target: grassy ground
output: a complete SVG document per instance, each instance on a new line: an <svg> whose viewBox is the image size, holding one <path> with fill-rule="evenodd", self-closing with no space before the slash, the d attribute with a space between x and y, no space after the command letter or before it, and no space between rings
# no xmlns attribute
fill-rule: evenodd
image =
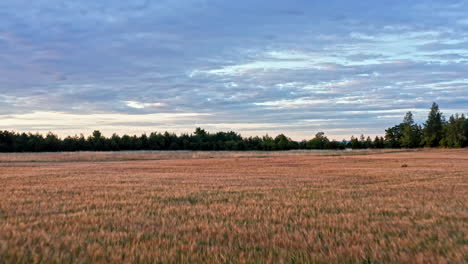
<svg viewBox="0 0 468 264"><path fill-rule="evenodd" d="M391 153L289 153L87 153L65 154L0 154L0 263L89 263L94 262L239 263L467 263L468 244L468 150L430 150L426 151Z"/></svg>

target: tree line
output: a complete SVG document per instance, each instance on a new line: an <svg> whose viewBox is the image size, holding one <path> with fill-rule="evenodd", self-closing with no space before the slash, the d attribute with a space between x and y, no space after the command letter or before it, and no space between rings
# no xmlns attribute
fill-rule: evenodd
<svg viewBox="0 0 468 264"><path fill-rule="evenodd" d="M50 132L46 135L27 133L19 133L7 131L0 131L0 152L52 152L67 151L71 152L78 151L123 151L146 150L191 150L214 151L244 151L248 150L259 151L291 150L306 149L327 149L336 150L349 148L358 149L379 148L403 148L440 147L459 148L468 146L468 119L463 115L453 115L446 121L437 104L433 103L426 122L422 125L416 124L413 119L413 115L410 111L404 117L403 122L386 130L385 137L376 137L372 139L363 135L356 137L352 136L350 140L337 141L328 139L322 131L318 133L311 140L295 141L283 134L273 137L267 135L260 137L243 137L234 131L210 133L201 128L196 128L195 133L178 135L168 132L160 133L156 132L139 136L121 135L114 134L110 137L106 137L98 130L94 131L91 136L85 137L83 134L61 138Z"/></svg>
<svg viewBox="0 0 468 264"><path fill-rule="evenodd" d="M408 112L405 116L402 123L399 124L386 130L385 139L389 148L405 148L434 147L460 148L468 146L468 120L464 114L458 115L460 114L451 115L448 121L440 111L437 103L433 103L427 118L426 122L422 125L415 123L412 112Z"/></svg>

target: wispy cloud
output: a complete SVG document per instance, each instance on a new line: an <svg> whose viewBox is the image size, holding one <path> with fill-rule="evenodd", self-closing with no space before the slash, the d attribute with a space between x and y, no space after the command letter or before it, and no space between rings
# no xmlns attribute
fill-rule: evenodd
<svg viewBox="0 0 468 264"><path fill-rule="evenodd" d="M468 29L467 24L468 1L461 0L415 1L356 1L332 0L327 2L298 0L292 2L264 0L254 1L221 1L208 0L115 2L109 1L18 0L0 2L0 77L0 129L51 130L63 133L76 133L99 128L124 132L168 129L176 131L191 131L195 125L203 125L212 130L233 129L249 134L284 132L300 139L321 130L337 137L359 133L378 134L386 127L400 121L400 115L409 109L415 111L417 120L422 122L432 101L438 101L445 113L467 112Z"/></svg>

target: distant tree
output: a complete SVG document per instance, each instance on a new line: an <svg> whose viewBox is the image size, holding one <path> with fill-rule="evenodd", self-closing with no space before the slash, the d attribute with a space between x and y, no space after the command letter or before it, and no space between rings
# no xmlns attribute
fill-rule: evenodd
<svg viewBox="0 0 468 264"><path fill-rule="evenodd" d="M143 149L142 146L141 138L135 135L134 134L131 138L130 136L130 150L141 150Z"/></svg>
<svg viewBox="0 0 468 264"><path fill-rule="evenodd" d="M86 139L84 135L82 134L81 133L78 139L78 142L77 142L79 150L90 150L91 148L91 147L89 143Z"/></svg>
<svg viewBox="0 0 468 264"><path fill-rule="evenodd" d="M209 135L206 130L203 129L199 127L197 127L194 133L191 144L191 148L194 150L209 150L213 148L212 147L209 141ZM164 137L165 143L170 145L170 142L171 138L168 132L165 132ZM167 148L167 146L164 147Z"/></svg>
<svg viewBox="0 0 468 264"><path fill-rule="evenodd" d="M372 148L374 147L373 144L372 140L370 136L368 136L365 142L365 148L370 149L368 148Z"/></svg>
<svg viewBox="0 0 468 264"><path fill-rule="evenodd" d="M78 151L82 149L79 144L79 137L75 135L76 136L69 136L62 140L62 150L70 152L77 151Z"/></svg>
<svg viewBox="0 0 468 264"><path fill-rule="evenodd" d="M386 147L391 148L400 148L401 146L402 131L402 127L401 124L393 127L389 128L385 130L385 135Z"/></svg>
<svg viewBox="0 0 468 264"><path fill-rule="evenodd" d="M266 151L276 150L276 145L275 141L272 137L267 134L268 135L263 136L262 139L262 150L268 150Z"/></svg>
<svg viewBox="0 0 468 264"><path fill-rule="evenodd" d="M120 151L121 149L121 145L120 147L121 141L121 140L120 136L115 133L114 133L109 140L109 149L113 151Z"/></svg>
<svg viewBox="0 0 468 264"><path fill-rule="evenodd" d="M142 134L139 140L141 144L141 149L146 150L150 149L149 148L149 140L147 135L146 134Z"/></svg>
<svg viewBox="0 0 468 264"><path fill-rule="evenodd" d="M0 151L3 152L11 152L15 151L14 142L14 135L13 135L8 131L0 131Z"/></svg>
<svg viewBox="0 0 468 264"><path fill-rule="evenodd" d="M123 135L120 140L119 145L120 150L133 150L132 142L132 138L128 135Z"/></svg>
<svg viewBox="0 0 468 264"><path fill-rule="evenodd" d="M61 150L61 142L57 135L56 135L51 132L50 132L46 135L44 143L44 148L49 152L56 152Z"/></svg>
<svg viewBox="0 0 468 264"><path fill-rule="evenodd" d="M197 127L194 133L196 136L201 137L205 137L207 134L206 130L203 129L199 127Z"/></svg>
<svg viewBox="0 0 468 264"><path fill-rule="evenodd" d="M148 148L151 150L160 150L162 149L162 145L160 141L161 136L160 134L156 132L152 132L149 137L148 140Z"/></svg>
<svg viewBox="0 0 468 264"><path fill-rule="evenodd" d="M320 132L316 133L315 137L308 142L308 148L311 149L325 149L329 143L330 142L328 138L326 137L324 132Z"/></svg>
<svg viewBox="0 0 468 264"><path fill-rule="evenodd" d="M376 136L373 143L374 148L381 149L385 147L385 145L384 138L382 137Z"/></svg>
<svg viewBox="0 0 468 264"><path fill-rule="evenodd" d="M400 146L406 148L412 148L419 147L421 140L421 130L420 128L414 121L412 112L407 112L407 113L404 118L403 123L400 124L401 131Z"/></svg>
<svg viewBox="0 0 468 264"><path fill-rule="evenodd" d="M262 140L260 137L256 136L254 137L250 137L244 140L244 144L246 148L246 149L255 150L263 150L262 141Z"/></svg>
<svg viewBox="0 0 468 264"><path fill-rule="evenodd" d="M356 138L355 139L354 134L351 138L351 139L348 145L350 147L353 149L358 149L362 148L361 142Z"/></svg>
<svg viewBox="0 0 468 264"><path fill-rule="evenodd" d="M444 128L444 135L441 141L441 145L445 147L454 148L459 148L464 147L468 145L468 140L466 128L466 119L463 113L460 117L457 113L455 116L453 115L449 118L449 122L447 124Z"/></svg>
<svg viewBox="0 0 468 264"><path fill-rule="evenodd" d="M467 146L468 145L468 117L466 117L464 122L463 129L464 133L463 133L465 138L467 139L465 142L465 146Z"/></svg>
<svg viewBox="0 0 468 264"><path fill-rule="evenodd" d="M350 145L350 141L346 140L347 139L342 139L342 142L341 140L340 144L343 148L347 148L351 147Z"/></svg>
<svg viewBox="0 0 468 264"><path fill-rule="evenodd" d="M187 134L182 134L179 138L179 145L180 149L185 150L189 150L191 145L190 141L191 139L189 135Z"/></svg>
<svg viewBox="0 0 468 264"><path fill-rule="evenodd" d="M424 146L429 147L436 147L440 145L440 141L442 140L444 132L443 127L445 122L443 115L439 110L439 106L434 102L429 113L428 118L424 125L423 134L423 138L422 142Z"/></svg>
<svg viewBox="0 0 468 264"><path fill-rule="evenodd" d="M275 143L277 147L278 150L287 150L291 149L291 142L292 140L287 137L283 134L279 134L275 139Z"/></svg>
<svg viewBox="0 0 468 264"><path fill-rule="evenodd" d="M365 136L362 134L361 133L359 140L362 146L363 144L364 146L365 140Z"/></svg>
<svg viewBox="0 0 468 264"><path fill-rule="evenodd" d="M89 144L93 151L100 151L105 150L104 147L105 143L105 139L101 132L99 130L95 130L92 134L88 139Z"/></svg>
<svg viewBox="0 0 468 264"><path fill-rule="evenodd" d="M346 146L346 144L342 144L342 143L335 140L331 140L333 141L330 141L326 144L325 149L330 149L335 150L344 149Z"/></svg>
<svg viewBox="0 0 468 264"><path fill-rule="evenodd" d="M146 134L129 136L125 134L121 137L114 133L110 138L106 138L99 130L94 131L87 139L83 134L79 136L69 136L62 139L50 132L45 137L41 134L21 133L6 131L0 131L0 152L26 152L63 151L80 151L93 150L97 151L144 150L234 150L262 150L266 151L300 149L342 149L349 147L356 149L365 148L398 148L403 147L410 148L422 146L464 147L468 146L468 119L463 115L456 114L451 116L447 123L435 102L431 109L423 128L414 122L412 113L408 112L401 123L385 130L385 138L377 136L373 140L369 137L362 135L358 138L352 136L349 141L345 139L340 142L334 140L330 141L323 132L319 132L310 140L295 141L283 134L278 135L274 138L268 135L245 138L233 131L225 132L209 133L198 126L193 134L183 134L179 136L174 133L165 132L162 134L155 131L148 136Z"/></svg>

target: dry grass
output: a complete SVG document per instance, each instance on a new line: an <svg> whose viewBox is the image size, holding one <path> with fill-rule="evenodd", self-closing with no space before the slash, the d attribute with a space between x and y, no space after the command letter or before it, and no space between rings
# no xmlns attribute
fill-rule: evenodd
<svg viewBox="0 0 468 264"><path fill-rule="evenodd" d="M353 155L338 153L241 153L128 153L26 154L0 154L0 263L89 263L93 262L240 263L460 263L467 262L468 239L467 235L468 150L432 150L414 152Z"/></svg>
<svg viewBox="0 0 468 264"><path fill-rule="evenodd" d="M345 156L390 153L415 152L420 150L381 149L371 150L360 150L346 151L324 150L299 150L279 152L248 151L242 152L228 152L230 151L210 152L174 151L133 151L111 152L75 152L53 153L0 153L0 163L17 162L57 162L92 161L123 161L146 160L202 159L223 158L250 158L254 157L258 158L271 157L288 157L321 156Z"/></svg>

